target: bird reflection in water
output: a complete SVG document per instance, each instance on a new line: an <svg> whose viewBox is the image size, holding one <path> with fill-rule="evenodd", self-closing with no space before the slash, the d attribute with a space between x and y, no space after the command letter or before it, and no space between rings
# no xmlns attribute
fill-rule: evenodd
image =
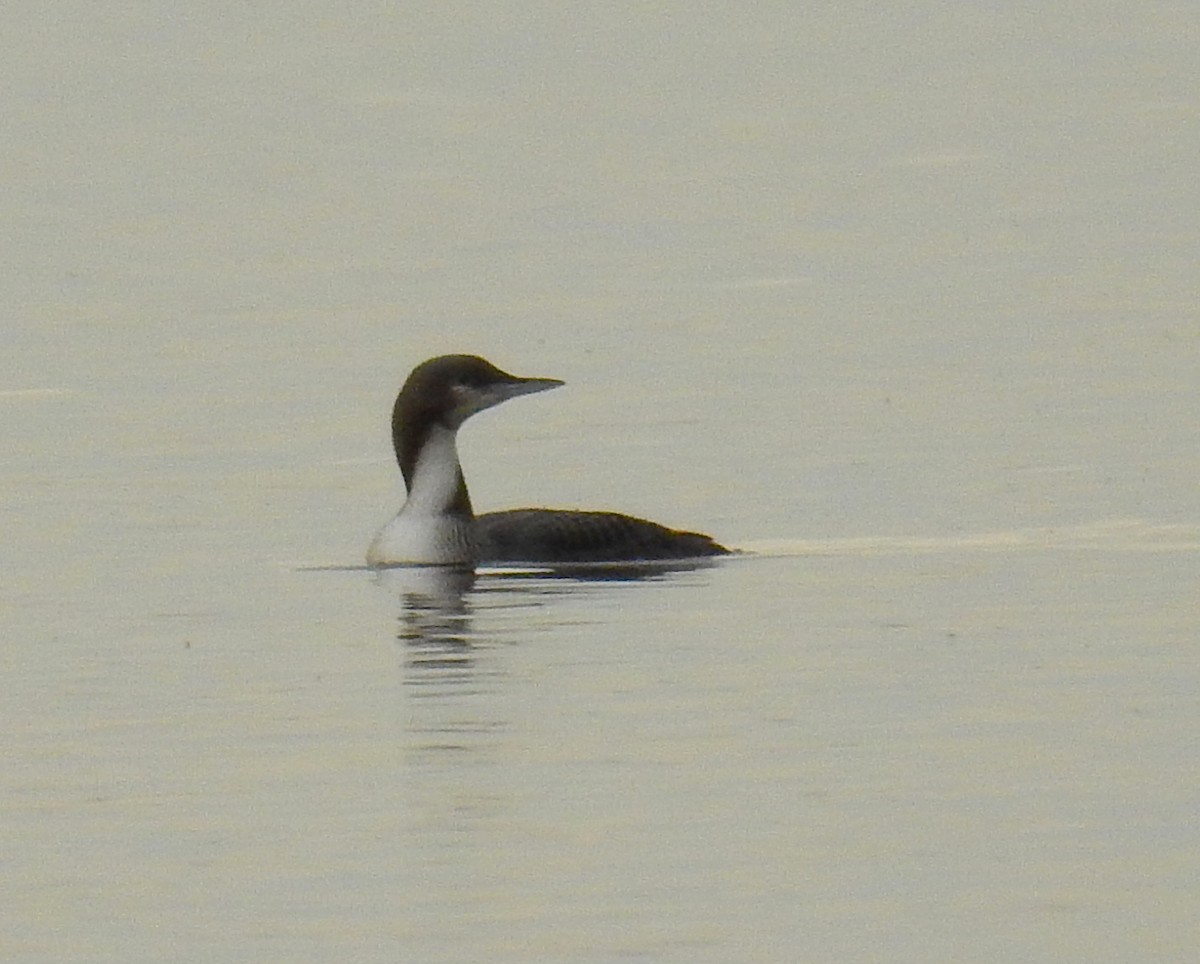
<svg viewBox="0 0 1200 964"><path fill-rule="evenodd" d="M554 602L583 593L609 595L648 581L657 581L712 564L675 563L671 565L655 564L573 566L568 569L483 569L477 572L468 567L397 567L376 571L376 581L398 595L397 640L401 645L413 752L440 765L448 753L486 751L510 728L512 707L507 695L513 663L499 657L500 648L562 626L553 615ZM574 608L570 620L579 616Z"/></svg>
<svg viewBox="0 0 1200 964"><path fill-rule="evenodd" d="M398 619L397 640L406 647L406 665L411 669L440 678L444 683L469 672L472 664L471 631L471 609L468 596L476 581L476 573L469 567L422 567L387 568L377 572L377 581L398 593L401 603Z"/></svg>
<svg viewBox="0 0 1200 964"><path fill-rule="evenodd" d="M713 560L699 559L613 564L583 564L542 568L486 568L477 572L469 567L435 566L408 566L377 569L376 581L397 593L401 605L398 617L397 641L406 646L405 664L418 673L409 682L462 682L473 668L476 645L483 641L473 619L481 602L487 610L544 607L550 598L587 590L664 580L682 573L713 567ZM484 631L483 635L494 639L494 633Z"/></svg>

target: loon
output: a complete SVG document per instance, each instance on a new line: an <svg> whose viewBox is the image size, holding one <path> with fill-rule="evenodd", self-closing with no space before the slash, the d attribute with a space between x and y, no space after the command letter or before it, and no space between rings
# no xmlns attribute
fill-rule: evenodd
<svg viewBox="0 0 1200 964"><path fill-rule="evenodd" d="M730 554L729 550L702 534L671 529L649 521L613 512L528 508L474 515L455 444L457 431L470 416L512 398L563 386L559 379L519 377L504 372L479 356L455 354L431 358L413 369L399 393L393 409L392 431L395 454L406 484L407 498L399 513L376 535L368 550L367 561L370 566L417 565L470 566L481 563L590 563L685 559Z"/></svg>

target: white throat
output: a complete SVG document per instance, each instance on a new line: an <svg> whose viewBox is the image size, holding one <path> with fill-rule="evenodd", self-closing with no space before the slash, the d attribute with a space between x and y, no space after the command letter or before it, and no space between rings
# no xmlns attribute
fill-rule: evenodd
<svg viewBox="0 0 1200 964"><path fill-rule="evenodd" d="M415 462L412 484L401 513L441 515L447 512L455 497L461 470L456 443L456 431L437 424L428 434Z"/></svg>
<svg viewBox="0 0 1200 964"><path fill-rule="evenodd" d="M457 451L455 431L439 425L430 430L414 467L412 482L406 501L398 514L378 533L368 550L367 561L370 565L420 564L429 565L470 564L473 560L470 538L471 518L449 511L457 495L461 470Z"/></svg>

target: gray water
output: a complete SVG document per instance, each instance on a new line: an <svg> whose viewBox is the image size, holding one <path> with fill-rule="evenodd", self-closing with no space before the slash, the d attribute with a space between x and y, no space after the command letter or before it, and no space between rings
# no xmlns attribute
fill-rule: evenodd
<svg viewBox="0 0 1200 964"><path fill-rule="evenodd" d="M1049 11L957 4L783 6L436 4L97 5L11 5L4 15L0 313L0 541L5 764L0 773L0 957L14 961L1192 961L1200 936L1200 662L1197 658L1200 128L1195 14L1188 4L1061 3ZM613 508L708 532L749 552L707 568L602 581L485 571L466 584L360 568L368 540L403 498L386 425L394 393L412 365L442 351L473 351L516 373L565 378L567 387L479 415L459 439L475 506L551 505Z"/></svg>

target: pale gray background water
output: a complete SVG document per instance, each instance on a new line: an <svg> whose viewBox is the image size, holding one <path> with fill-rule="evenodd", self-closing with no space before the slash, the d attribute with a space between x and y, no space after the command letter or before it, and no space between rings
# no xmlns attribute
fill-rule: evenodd
<svg viewBox="0 0 1200 964"><path fill-rule="evenodd" d="M94 3L6 4L2 18L0 528L5 754L0 776L0 957L14 961L1191 961L1200 942L1200 668L1198 640L1200 290L1200 24L1193 3L656 4ZM577 505L629 510L762 550L758 556L639 584L486 577L458 592L377 579L352 567L401 496L386 429L393 393L412 364L444 350L475 351L518 373L564 377L568 387L481 415L462 436L476 506Z"/></svg>

